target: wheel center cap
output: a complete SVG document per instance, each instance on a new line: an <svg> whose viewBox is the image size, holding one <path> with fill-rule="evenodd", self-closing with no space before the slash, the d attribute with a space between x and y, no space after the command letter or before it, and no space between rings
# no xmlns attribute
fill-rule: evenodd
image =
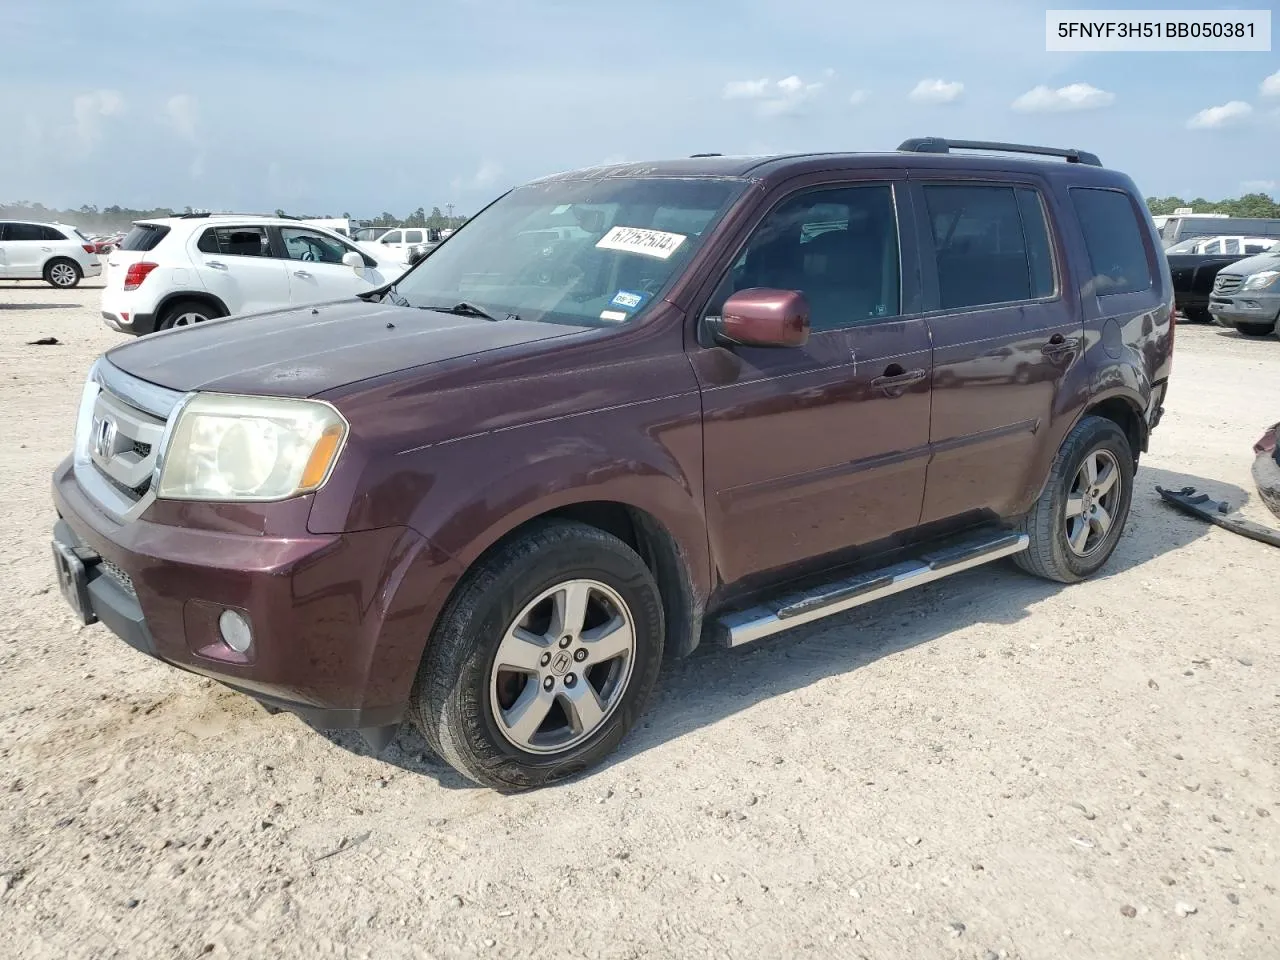
<svg viewBox="0 0 1280 960"><path fill-rule="evenodd" d="M559 650L553 657L549 666L551 671L555 676L560 677L564 676L569 670L573 663L573 659L570 653L565 650Z"/></svg>

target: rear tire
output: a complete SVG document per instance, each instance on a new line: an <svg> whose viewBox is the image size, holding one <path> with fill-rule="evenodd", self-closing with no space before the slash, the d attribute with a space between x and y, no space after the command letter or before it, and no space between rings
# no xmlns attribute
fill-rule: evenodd
<svg viewBox="0 0 1280 960"><path fill-rule="evenodd" d="M70 289L76 287L84 276L79 264L74 261L66 258L56 258L46 264L43 275L45 282L58 289Z"/></svg>
<svg viewBox="0 0 1280 960"><path fill-rule="evenodd" d="M446 607L428 644L410 699L409 715L436 753L470 780L506 793L540 787L585 771L612 753L642 711L656 681L662 658L665 628L661 598L653 576L636 552L612 535L578 522L547 522L539 525L496 549L465 576Z"/></svg>
<svg viewBox="0 0 1280 960"><path fill-rule="evenodd" d="M1125 525L1131 504L1135 462L1127 437L1114 421L1089 414L1070 432L1060 448L1042 494L1019 526L1031 539L1028 549L1014 556L1015 563L1023 569L1042 578L1063 583L1079 582L1100 569L1112 555Z"/></svg>
<svg viewBox="0 0 1280 960"><path fill-rule="evenodd" d="M1275 323L1249 323L1237 322L1236 329L1245 336L1258 338L1267 336L1274 332L1275 328Z"/></svg>
<svg viewBox="0 0 1280 960"><path fill-rule="evenodd" d="M204 303L196 300L181 300L167 307L158 321L156 329L161 330L189 326L212 319L218 316L217 312Z"/></svg>

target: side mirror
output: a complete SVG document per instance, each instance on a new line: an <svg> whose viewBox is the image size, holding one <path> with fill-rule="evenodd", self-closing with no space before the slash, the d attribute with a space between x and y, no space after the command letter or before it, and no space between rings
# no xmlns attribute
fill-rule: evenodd
<svg viewBox="0 0 1280 960"><path fill-rule="evenodd" d="M729 344L764 347L797 347L806 344L810 330L810 309L807 300L800 291L765 288L751 288L736 292L726 300L720 317L709 317L708 322L717 341Z"/></svg>
<svg viewBox="0 0 1280 960"><path fill-rule="evenodd" d="M363 256L359 253L355 251L347 251L342 258L342 263L356 270L364 269L365 263Z"/></svg>

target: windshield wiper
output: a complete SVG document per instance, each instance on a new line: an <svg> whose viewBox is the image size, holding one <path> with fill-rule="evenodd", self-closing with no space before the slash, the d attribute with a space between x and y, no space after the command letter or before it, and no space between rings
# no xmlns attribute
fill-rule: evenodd
<svg viewBox="0 0 1280 960"><path fill-rule="evenodd" d="M499 319L474 304L466 301L462 301L451 306L425 306L419 308L427 310L455 315L477 317L493 321Z"/></svg>

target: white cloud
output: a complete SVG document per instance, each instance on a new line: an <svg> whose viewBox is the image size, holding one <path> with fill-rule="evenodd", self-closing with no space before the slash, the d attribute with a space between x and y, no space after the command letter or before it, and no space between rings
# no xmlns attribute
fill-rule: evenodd
<svg viewBox="0 0 1280 960"><path fill-rule="evenodd" d="M764 97L768 91L770 81L766 78L758 80L730 81L724 85L723 95L724 99L756 99Z"/></svg>
<svg viewBox="0 0 1280 960"><path fill-rule="evenodd" d="M1244 193L1257 193L1274 194L1280 185L1280 181L1263 179L1242 181L1240 185L1241 189Z"/></svg>
<svg viewBox="0 0 1280 960"><path fill-rule="evenodd" d="M484 190L493 187L503 173L503 167L497 162L490 160L484 160L470 177L456 177L451 182L451 186L454 191L459 192L474 190Z"/></svg>
<svg viewBox="0 0 1280 960"><path fill-rule="evenodd" d="M963 93L964 84L957 81L945 81L941 79L922 79L909 94L909 98L918 103L941 104L951 103L957 101Z"/></svg>
<svg viewBox="0 0 1280 960"><path fill-rule="evenodd" d="M1111 105L1115 100L1115 94L1100 89L1086 83L1074 83L1055 89L1042 85L1037 86L1015 99L1011 105L1013 109L1022 112L1061 112L1097 109Z"/></svg>
<svg viewBox="0 0 1280 960"><path fill-rule="evenodd" d="M197 138L197 129L199 122L199 106L196 98L188 94L176 94L167 100L165 109L167 122L180 136L189 141L195 142Z"/></svg>
<svg viewBox="0 0 1280 960"><path fill-rule="evenodd" d="M1189 119L1186 124L1189 129L1208 129L1225 127L1237 124L1248 118L1253 112L1252 107L1245 101L1231 101L1225 104L1204 109L1199 112Z"/></svg>
<svg viewBox="0 0 1280 960"><path fill-rule="evenodd" d="M849 104L855 106L860 105L866 102L868 98L868 93L864 90L855 90L850 95L848 100Z"/></svg>
<svg viewBox="0 0 1280 960"><path fill-rule="evenodd" d="M1266 77L1260 85L1260 93L1264 96L1280 96L1280 69L1278 71Z"/></svg>
<svg viewBox="0 0 1280 960"><path fill-rule="evenodd" d="M75 97L73 103L74 129L76 135L84 146L92 146L100 138L104 119L121 115L126 109L125 101L118 91L107 89L101 89Z"/></svg>

